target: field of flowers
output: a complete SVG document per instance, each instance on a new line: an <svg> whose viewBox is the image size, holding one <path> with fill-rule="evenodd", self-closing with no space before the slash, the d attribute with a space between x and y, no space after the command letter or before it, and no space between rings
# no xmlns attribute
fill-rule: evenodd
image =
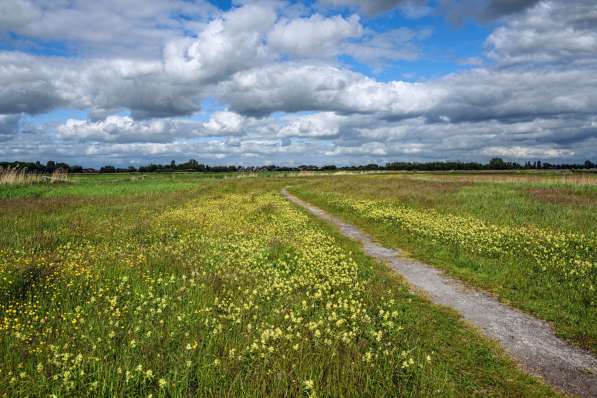
<svg viewBox="0 0 597 398"><path fill-rule="evenodd" d="M92 233L70 240L65 229L74 228L70 218L53 232L61 235L52 249L0 248L0 396L380 396L387 395L420 396L474 394L479 391L496 396L552 394L545 386L521 374L486 342L449 315L419 299L361 255L346 249L348 244L281 198L277 190L238 191L218 190L150 212L143 212L126 218L128 225L118 225L118 208L109 223L99 217L92 222L114 235L103 239ZM79 217L89 211L82 208L72 213Z"/></svg>
<svg viewBox="0 0 597 398"><path fill-rule="evenodd" d="M498 259L503 258L529 261L539 272L547 272L561 276L564 281L585 294L590 305L595 305L597 278L597 236L578 233L564 232L529 226L519 226L515 227L491 224L474 218L451 214L445 214L432 210L421 210L386 201L343 199L332 199L328 202L335 206L346 208L364 218L398 227L405 233L427 239L432 242L450 245L471 253Z"/></svg>
<svg viewBox="0 0 597 398"><path fill-rule="evenodd" d="M576 182L565 175L492 176L482 175L475 176L426 174L422 175L393 175L373 177L343 177L313 180L295 186L290 190L299 196L358 225L387 246L400 248L410 255L444 269L452 275L480 288L491 292L503 301L549 322L560 336L587 349L597 352L597 238L597 179L591 175Z"/></svg>

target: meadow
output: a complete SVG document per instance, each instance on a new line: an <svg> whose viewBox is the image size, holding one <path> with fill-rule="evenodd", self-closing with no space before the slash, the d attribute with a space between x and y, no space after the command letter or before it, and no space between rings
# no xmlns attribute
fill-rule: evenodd
<svg viewBox="0 0 597 398"><path fill-rule="evenodd" d="M377 176L341 176L331 179L315 179L292 188L295 193L361 227L387 246L401 248L409 255L433 264L471 285L492 293L501 300L549 322L560 336L581 347L597 353L597 175L568 173L524 174L460 174L423 173Z"/></svg>
<svg viewBox="0 0 597 398"><path fill-rule="evenodd" d="M0 186L0 396L231 396L558 396L537 378L523 374L502 350L450 312L413 293L395 273L361 253L360 247L283 199L278 192L284 187L359 224L384 241L404 247L469 282L487 288L517 306L548 319L552 296L563 294L553 312L565 317L551 319L559 332L579 344L594 347L594 269L594 186L555 182L460 181L461 177L440 175L288 176L267 175L238 178L233 175L172 174L69 176L69 183ZM518 234L534 234L532 242L560 256L553 263L540 252L526 252ZM573 196L575 205L534 197L527 189L547 190L556 195ZM477 228L454 236L449 227ZM571 258L557 246L579 251ZM487 242L487 234L500 232L495 242ZM519 278L506 283L505 271ZM511 292L517 282L519 295Z"/></svg>

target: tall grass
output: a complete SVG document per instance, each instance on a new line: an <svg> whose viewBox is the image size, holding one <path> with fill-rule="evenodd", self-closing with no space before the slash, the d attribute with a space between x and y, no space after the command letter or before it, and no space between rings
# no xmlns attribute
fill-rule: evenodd
<svg viewBox="0 0 597 398"><path fill-rule="evenodd" d="M0 185L30 185L34 184L45 183L68 182L68 172L59 168L48 175L35 172L29 172L25 169L15 168L10 167L6 168L0 167Z"/></svg>

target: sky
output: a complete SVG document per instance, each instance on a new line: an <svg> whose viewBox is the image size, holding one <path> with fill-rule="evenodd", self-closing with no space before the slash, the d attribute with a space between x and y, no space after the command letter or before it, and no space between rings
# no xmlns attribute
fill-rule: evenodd
<svg viewBox="0 0 597 398"><path fill-rule="evenodd" d="M194 159L206 164L277 165L326 164L346 165L400 161L485 161L496 156L512 161L541 160L553 163L597 161L597 3L593 0L324 0L305 1L107 0L0 0L0 161L59 161L91 167L109 164L122 167Z"/></svg>

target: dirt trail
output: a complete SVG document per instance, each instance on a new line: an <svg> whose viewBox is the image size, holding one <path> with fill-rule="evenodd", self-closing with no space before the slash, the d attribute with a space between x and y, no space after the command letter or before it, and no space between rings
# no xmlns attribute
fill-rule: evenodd
<svg viewBox="0 0 597 398"><path fill-rule="evenodd" d="M528 373L541 377L549 384L567 393L588 397L597 397L597 359L588 352L572 346L555 336L549 325L545 322L500 303L489 295L465 286L460 282L447 276L443 272L423 263L401 256L398 250L383 247L359 229L292 195L285 189L281 192L288 200L304 208L317 217L337 226L344 235L362 243L364 252L368 255L388 263L412 285L427 294L433 302L453 308L460 313L463 318L477 326L488 336L500 342L504 349L521 364Z"/></svg>

